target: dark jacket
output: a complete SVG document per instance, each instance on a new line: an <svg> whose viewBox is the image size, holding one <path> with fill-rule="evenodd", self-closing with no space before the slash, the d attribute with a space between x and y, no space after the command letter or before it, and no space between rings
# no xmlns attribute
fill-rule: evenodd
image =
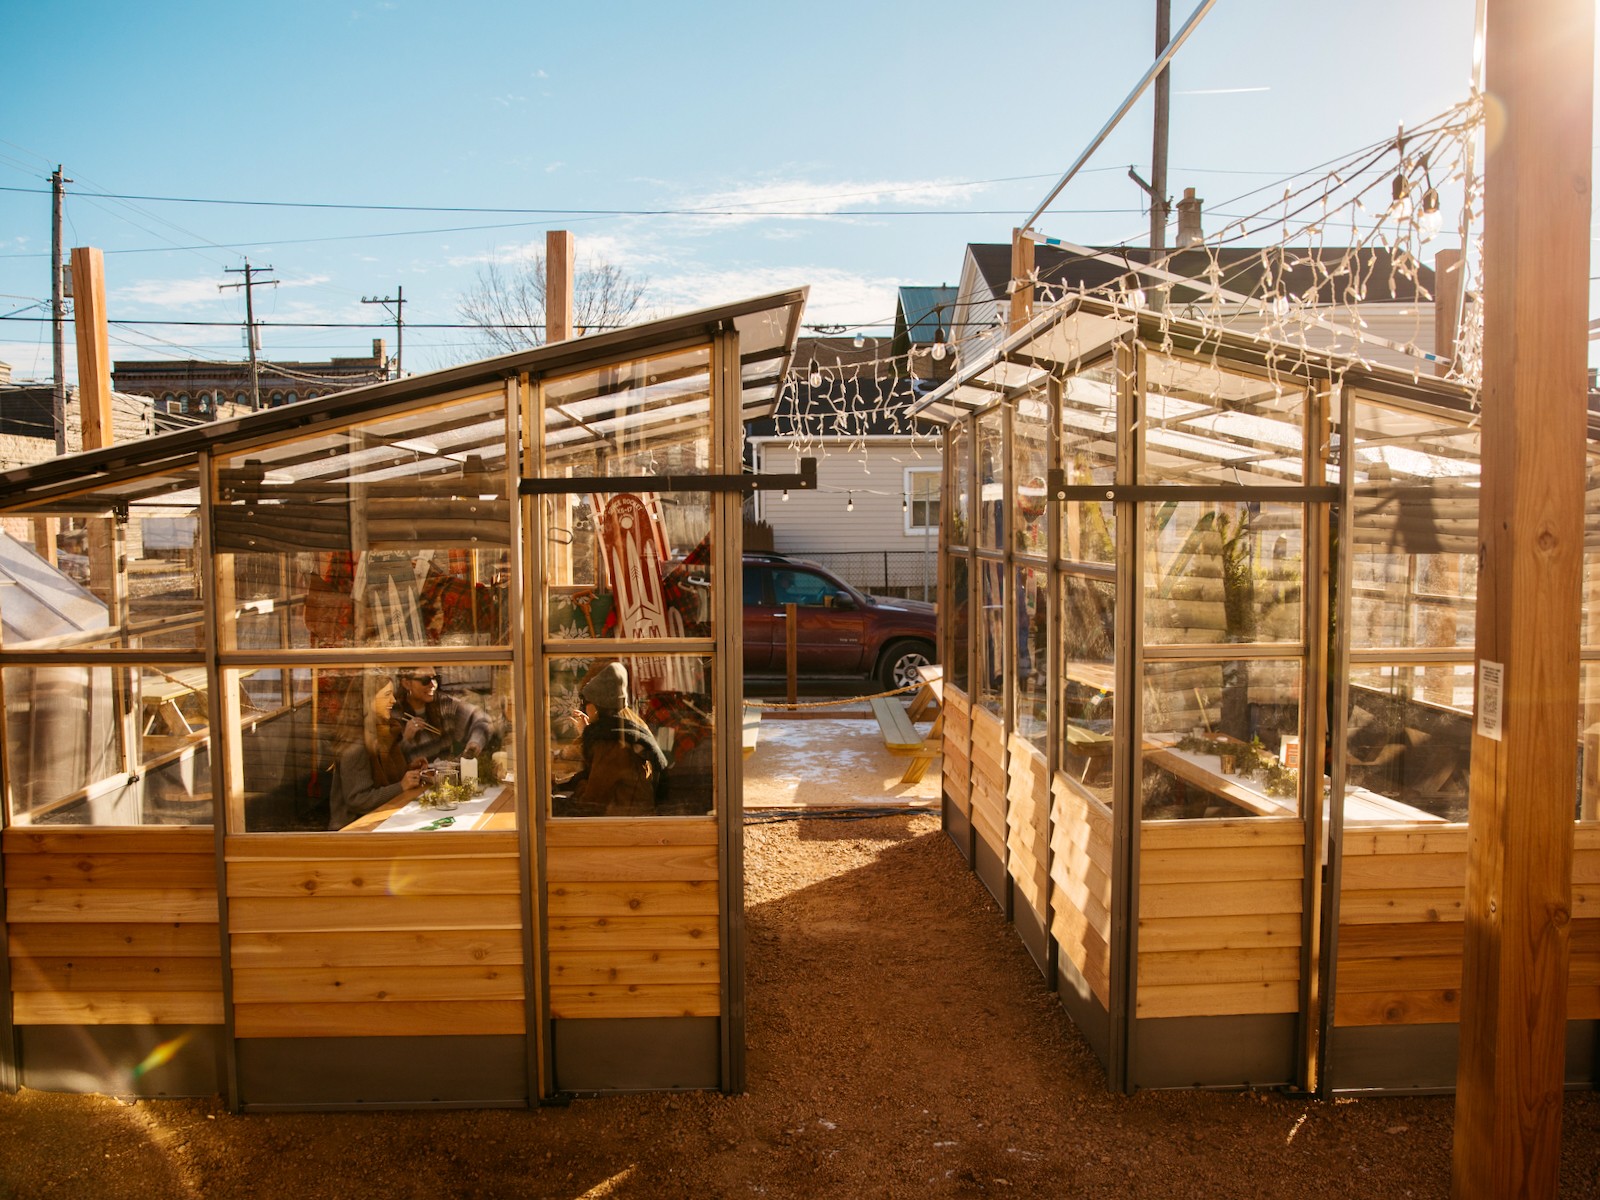
<svg viewBox="0 0 1600 1200"><path fill-rule="evenodd" d="M424 759L430 761L442 757L458 757L469 746L481 753L489 747L493 732L491 720L481 708L450 696L438 695L419 711L413 710L404 697L398 698L392 715L402 728L414 716L441 731L437 734L421 729L415 738L403 740L401 746L407 760Z"/></svg>
<svg viewBox="0 0 1600 1200"><path fill-rule="evenodd" d="M403 790L402 780L409 767L409 760L402 750L395 733L381 730L374 739L375 749L370 749L365 741L352 742L341 751L335 763L329 801L330 811L329 830L338 830L398 796Z"/></svg>

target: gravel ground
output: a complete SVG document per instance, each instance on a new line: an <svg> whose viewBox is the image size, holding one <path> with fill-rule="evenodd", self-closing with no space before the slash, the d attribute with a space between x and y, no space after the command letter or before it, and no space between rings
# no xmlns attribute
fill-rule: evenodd
<svg viewBox="0 0 1600 1200"><path fill-rule="evenodd" d="M991 901L927 812L845 820L764 812L747 825L749 1093L619 1096L523 1111L233 1115L214 1101L137 1101L25 1091L0 1099L0 1197L299 1197L968 1197L1446 1197L1449 1193L1452 1102L1449 1098L1369 1099L1327 1103L1247 1093L1148 1092L1129 1097L1107 1093L1104 1073ZM1600 1196L1600 1097L1584 1091L1565 1100L1561 1196Z"/></svg>

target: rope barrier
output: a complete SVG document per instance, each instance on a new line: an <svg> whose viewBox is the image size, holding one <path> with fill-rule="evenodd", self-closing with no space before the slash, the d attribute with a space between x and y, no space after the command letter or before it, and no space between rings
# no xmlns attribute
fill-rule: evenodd
<svg viewBox="0 0 1600 1200"><path fill-rule="evenodd" d="M743 705L747 708L755 708L767 710L797 710L859 704L864 701L893 696L916 690L924 685L916 683L896 689L875 694L839 699L789 703L773 701L745 700Z"/></svg>

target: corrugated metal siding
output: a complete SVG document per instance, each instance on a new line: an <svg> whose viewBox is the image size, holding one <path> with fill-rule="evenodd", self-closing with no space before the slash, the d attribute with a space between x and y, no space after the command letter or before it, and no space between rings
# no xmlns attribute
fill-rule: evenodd
<svg viewBox="0 0 1600 1200"><path fill-rule="evenodd" d="M769 473L794 472L800 455L817 456L819 490L815 493L791 492L788 502L771 495L763 496L758 514L772 526L776 551L803 555L807 552L922 550L925 544L937 553L937 533L906 535L902 497L907 466L939 470L943 459L937 444L925 441L913 446L910 441L884 444L876 443L850 450L844 444L808 445L797 454L786 445L762 446L759 470ZM853 497L853 511L846 507Z"/></svg>

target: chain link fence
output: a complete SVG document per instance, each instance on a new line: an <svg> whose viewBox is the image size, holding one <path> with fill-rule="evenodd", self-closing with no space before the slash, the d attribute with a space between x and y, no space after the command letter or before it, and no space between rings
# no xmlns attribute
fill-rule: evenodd
<svg viewBox="0 0 1600 1200"><path fill-rule="evenodd" d="M793 557L817 563L860 590L874 595L936 601L937 553L931 549L927 551L869 551L835 552L802 550L784 551Z"/></svg>

